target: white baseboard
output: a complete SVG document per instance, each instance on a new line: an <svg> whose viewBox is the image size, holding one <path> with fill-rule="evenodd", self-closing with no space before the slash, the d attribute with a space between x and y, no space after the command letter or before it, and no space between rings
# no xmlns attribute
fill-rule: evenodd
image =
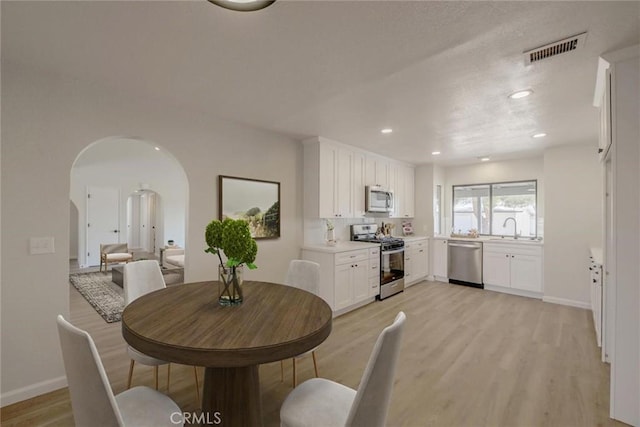
<svg viewBox="0 0 640 427"><path fill-rule="evenodd" d="M8 405L32 398L68 386L66 375L60 377L34 384L21 388L0 394L0 407L4 407Z"/></svg>
<svg viewBox="0 0 640 427"><path fill-rule="evenodd" d="M547 296L543 296L542 300L545 302L563 305L581 308L591 310L592 308L590 303L579 301L561 298Z"/></svg>
<svg viewBox="0 0 640 427"><path fill-rule="evenodd" d="M507 293L513 295L526 297L533 298L542 299L543 297L541 293L523 290L513 288L509 288L498 286L484 284L484 289L486 290L504 293Z"/></svg>

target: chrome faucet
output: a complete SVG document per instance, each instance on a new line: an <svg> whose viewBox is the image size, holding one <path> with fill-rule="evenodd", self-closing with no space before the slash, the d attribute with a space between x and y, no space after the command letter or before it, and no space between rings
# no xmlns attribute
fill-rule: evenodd
<svg viewBox="0 0 640 427"><path fill-rule="evenodd" d="M517 222L515 218L513 217L507 217L504 222L503 224L503 228L506 227L508 220L513 220L514 224L514 239L516 239L518 238L517 229Z"/></svg>

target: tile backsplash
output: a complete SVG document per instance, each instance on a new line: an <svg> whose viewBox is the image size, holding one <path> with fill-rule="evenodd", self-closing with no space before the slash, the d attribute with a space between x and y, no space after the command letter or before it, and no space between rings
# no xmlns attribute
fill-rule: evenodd
<svg viewBox="0 0 640 427"><path fill-rule="evenodd" d="M338 241L350 241L350 226L354 224L376 223L379 227L384 223L391 223L395 225L391 235L402 236L401 219L397 219L381 217L367 217L363 218L333 218L329 220L334 224L335 236ZM326 239L326 232L327 228L325 219L305 219L304 224L304 236L305 244L324 244Z"/></svg>

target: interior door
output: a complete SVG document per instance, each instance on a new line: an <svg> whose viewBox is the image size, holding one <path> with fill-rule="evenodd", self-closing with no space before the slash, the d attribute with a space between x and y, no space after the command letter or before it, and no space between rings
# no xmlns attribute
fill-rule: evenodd
<svg viewBox="0 0 640 427"><path fill-rule="evenodd" d="M97 266L100 262L99 252L100 244L120 242L119 213L119 204L120 194L118 188L106 187L87 187L87 194L87 265L92 266Z"/></svg>

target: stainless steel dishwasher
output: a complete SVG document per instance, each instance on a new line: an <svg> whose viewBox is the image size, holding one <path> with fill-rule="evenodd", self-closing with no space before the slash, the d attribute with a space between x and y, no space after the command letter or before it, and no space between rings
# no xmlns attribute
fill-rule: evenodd
<svg viewBox="0 0 640 427"><path fill-rule="evenodd" d="M482 275L482 242L476 242L448 240L448 274L449 282L451 283L483 288Z"/></svg>

